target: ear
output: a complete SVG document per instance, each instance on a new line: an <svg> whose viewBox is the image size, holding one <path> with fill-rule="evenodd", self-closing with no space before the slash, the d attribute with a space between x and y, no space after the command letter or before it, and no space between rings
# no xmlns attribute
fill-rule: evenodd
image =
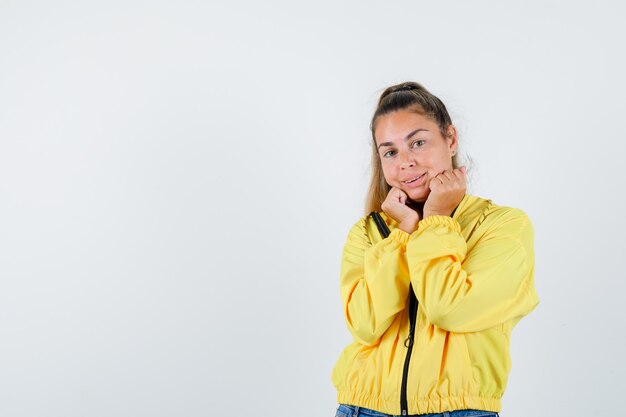
<svg viewBox="0 0 626 417"><path fill-rule="evenodd" d="M448 142L448 146L451 157L457 153L458 142L457 139L457 131L455 126L451 124L447 127L446 132L446 141Z"/></svg>

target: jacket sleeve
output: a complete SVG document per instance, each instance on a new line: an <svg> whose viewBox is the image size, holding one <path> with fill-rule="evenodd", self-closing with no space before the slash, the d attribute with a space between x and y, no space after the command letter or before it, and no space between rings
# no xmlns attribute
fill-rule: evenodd
<svg viewBox="0 0 626 417"><path fill-rule="evenodd" d="M477 332L497 325L514 318L519 319L529 313L538 305L539 301L534 285L534 232L530 220L520 209L500 208L500 212L490 213L494 216L483 234L468 253L466 241L462 235L459 223L451 217L441 216L430 216L420 221L418 228L410 237L407 246L407 260L414 291L429 321L440 328L453 332Z"/></svg>
<svg viewBox="0 0 626 417"><path fill-rule="evenodd" d="M366 226L367 216L354 225L350 231L342 255L340 278L340 289L347 326L355 340L365 345L375 345L391 324L398 313L405 308L410 281L405 254L406 242L410 236L405 232L395 228L387 238L374 244L370 242Z"/></svg>

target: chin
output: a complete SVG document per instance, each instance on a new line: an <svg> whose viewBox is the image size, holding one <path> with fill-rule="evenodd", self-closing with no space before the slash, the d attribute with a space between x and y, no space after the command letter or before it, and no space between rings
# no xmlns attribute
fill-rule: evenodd
<svg viewBox="0 0 626 417"><path fill-rule="evenodd" d="M425 193L416 193L412 195L408 193L407 194L408 198L413 201L419 203L423 203L427 200L429 193L423 194Z"/></svg>

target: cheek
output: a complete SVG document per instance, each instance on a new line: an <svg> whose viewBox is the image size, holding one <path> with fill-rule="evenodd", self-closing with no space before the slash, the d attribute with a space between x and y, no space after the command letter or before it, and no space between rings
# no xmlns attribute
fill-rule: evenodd
<svg viewBox="0 0 626 417"><path fill-rule="evenodd" d="M441 158L435 158L431 157L431 158L424 159L423 165L427 168L428 172L431 174L439 173L447 169L448 165L447 161Z"/></svg>
<svg viewBox="0 0 626 417"><path fill-rule="evenodd" d="M395 181L395 170L392 164L384 164L383 162L382 167L383 175L388 184L393 185Z"/></svg>
<svg viewBox="0 0 626 417"><path fill-rule="evenodd" d="M447 170L452 170L453 166L451 159L445 159L445 158L439 162L439 165L437 171L440 172Z"/></svg>

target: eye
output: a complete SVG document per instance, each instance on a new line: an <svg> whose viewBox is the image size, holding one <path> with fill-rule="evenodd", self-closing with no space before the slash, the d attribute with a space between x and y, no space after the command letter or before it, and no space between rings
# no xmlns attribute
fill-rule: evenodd
<svg viewBox="0 0 626 417"><path fill-rule="evenodd" d="M395 151L391 150L388 151L383 154L383 157L388 158L394 155L392 154L395 154Z"/></svg>
<svg viewBox="0 0 626 417"><path fill-rule="evenodd" d="M423 140L415 140L417 141L413 142L411 146L414 148L420 147L424 145L425 143L425 141Z"/></svg>

